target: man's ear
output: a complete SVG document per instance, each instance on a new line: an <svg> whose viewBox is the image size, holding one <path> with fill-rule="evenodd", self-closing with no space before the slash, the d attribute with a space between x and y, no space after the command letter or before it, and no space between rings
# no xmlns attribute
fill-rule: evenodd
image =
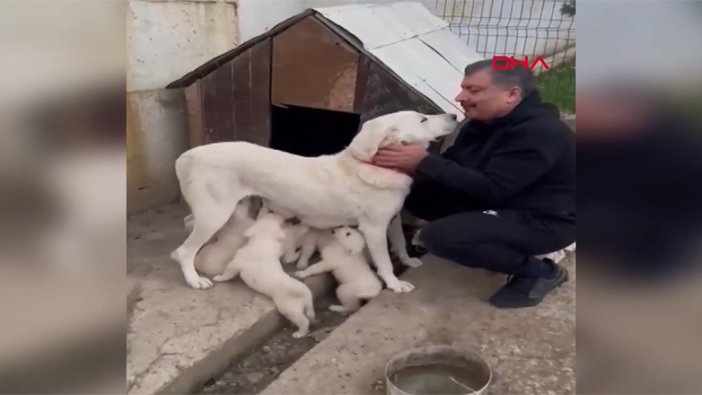
<svg viewBox="0 0 702 395"><path fill-rule="evenodd" d="M361 161L369 161L377 152L380 147L388 144L392 139L393 134L397 132L397 128L393 127L382 129L370 126L366 126L367 122L361 129L351 142L347 149L348 149L352 156Z"/></svg>

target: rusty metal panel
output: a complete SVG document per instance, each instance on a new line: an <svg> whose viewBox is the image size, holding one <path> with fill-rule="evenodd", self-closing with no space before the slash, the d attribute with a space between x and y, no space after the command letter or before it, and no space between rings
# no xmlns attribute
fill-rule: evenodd
<svg viewBox="0 0 702 395"><path fill-rule="evenodd" d="M234 115L234 139L247 141L261 145L267 146L270 138L270 82L271 52L271 39L267 39L250 48L230 62L232 81L233 100L230 110Z"/></svg>
<svg viewBox="0 0 702 395"><path fill-rule="evenodd" d="M446 111L459 115L463 113L458 105L453 99L459 91L460 82L463 78L463 69L458 70L440 54L418 38L413 38L385 47L374 50L373 54L387 67L402 78L406 84L413 87Z"/></svg>
<svg viewBox="0 0 702 395"><path fill-rule="evenodd" d="M443 112L435 104L410 90L402 83L395 78L382 67L373 61L368 61L368 74L365 85L363 89L363 99L355 110L361 114L361 121L362 123L370 119L396 111L411 110L429 114L437 114Z"/></svg>
<svg viewBox="0 0 702 395"><path fill-rule="evenodd" d="M272 102L276 104L285 104L340 111L353 111L359 54L344 39L333 32L312 15L300 21L274 37L273 41L272 88Z"/></svg>
<svg viewBox="0 0 702 395"><path fill-rule="evenodd" d="M454 103L453 99L457 93L463 69L468 64L483 58L475 50L451 33L447 22L433 15L427 8L416 2L394 2L385 4L360 5L341 7L315 8L320 14L317 18L339 34L348 38L353 37L352 44L356 48L376 61L380 62L393 74L398 76L410 89L432 101L446 112L454 113L462 120L464 112Z"/></svg>

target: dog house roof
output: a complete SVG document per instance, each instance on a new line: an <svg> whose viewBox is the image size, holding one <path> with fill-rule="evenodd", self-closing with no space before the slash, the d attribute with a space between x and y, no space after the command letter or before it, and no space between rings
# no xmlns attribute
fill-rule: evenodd
<svg viewBox="0 0 702 395"><path fill-rule="evenodd" d="M462 112L453 99L458 89L458 83L463 75L463 69L468 64L483 58L450 31L448 23L429 12L422 4L413 2L399 2L388 4L351 5L310 9L278 24L268 31L213 59L180 79L169 84L166 88L180 88L191 84L268 37L273 36L312 14L359 51L367 55L405 84L420 93L444 111L462 116Z"/></svg>

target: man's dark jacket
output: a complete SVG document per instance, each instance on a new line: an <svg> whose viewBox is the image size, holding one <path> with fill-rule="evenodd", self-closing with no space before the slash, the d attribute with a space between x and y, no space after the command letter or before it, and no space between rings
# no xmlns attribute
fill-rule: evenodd
<svg viewBox="0 0 702 395"><path fill-rule="evenodd" d="M557 107L541 101L537 91L528 96L507 115L488 123L473 120L465 124L461 129L454 144L441 155L430 154L417 167L415 177L417 183L433 181L466 198L466 201L477 202L480 207L495 210L504 209L525 211L540 217L575 222L575 135L561 119Z"/></svg>

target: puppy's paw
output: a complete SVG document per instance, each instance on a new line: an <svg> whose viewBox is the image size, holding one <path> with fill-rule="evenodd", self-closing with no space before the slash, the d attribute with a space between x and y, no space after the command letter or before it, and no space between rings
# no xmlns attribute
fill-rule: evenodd
<svg viewBox="0 0 702 395"><path fill-rule="evenodd" d="M398 279L398 280L392 282L388 284L387 285L388 288L394 292L399 293L407 293L413 291L416 287L410 283L406 281L403 281Z"/></svg>
<svg viewBox="0 0 702 395"><path fill-rule="evenodd" d="M342 305L330 305L329 308L330 311L341 313L346 313L350 311L345 307Z"/></svg>
<svg viewBox="0 0 702 395"><path fill-rule="evenodd" d="M197 289L205 289L209 288L213 286L213 282L205 277L201 277L197 276L199 277L190 278L186 279L186 281L192 288Z"/></svg>
<svg viewBox="0 0 702 395"><path fill-rule="evenodd" d="M213 280L216 282L222 282L227 281L231 278L229 278L223 274L218 274L213 277Z"/></svg>
<svg viewBox="0 0 702 395"><path fill-rule="evenodd" d="M307 335L308 333L308 331L306 330L304 331L300 330L298 331L293 333L292 336L294 338L301 338Z"/></svg>
<svg viewBox="0 0 702 395"><path fill-rule="evenodd" d="M293 273L295 277L302 279L306 278L307 276L304 270L298 270Z"/></svg>
<svg viewBox="0 0 702 395"><path fill-rule="evenodd" d="M307 268L309 264L309 262L307 261L299 261L296 266L297 270L303 270Z"/></svg>
<svg viewBox="0 0 702 395"><path fill-rule="evenodd" d="M407 256L408 257L401 258L401 262L406 266L410 267L411 268L416 268L422 265L423 261L420 259L415 257L411 257Z"/></svg>

